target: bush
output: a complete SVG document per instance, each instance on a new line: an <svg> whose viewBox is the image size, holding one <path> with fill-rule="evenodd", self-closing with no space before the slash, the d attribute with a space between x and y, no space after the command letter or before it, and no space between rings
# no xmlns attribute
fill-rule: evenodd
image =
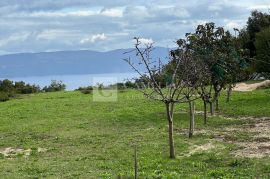
<svg viewBox="0 0 270 179"><path fill-rule="evenodd" d="M119 90L129 89L133 89L137 87L135 82L129 81L127 81L124 83L121 82L113 84L108 86L108 88L113 88L113 89L117 88Z"/></svg>
<svg viewBox="0 0 270 179"><path fill-rule="evenodd" d="M93 88L92 86L87 86L89 87L80 87L74 91L79 91L83 93L84 94L92 94Z"/></svg>
<svg viewBox="0 0 270 179"><path fill-rule="evenodd" d="M10 93L14 93L15 91L15 87L13 83L14 82L7 79L6 79L2 81L0 81L0 90L1 92Z"/></svg>
<svg viewBox="0 0 270 179"><path fill-rule="evenodd" d="M28 84L24 84L26 83L22 81L18 82L14 82L7 79L0 81L0 101L7 101L9 98L14 97L18 94L27 94L40 92L40 90L39 86L32 85Z"/></svg>
<svg viewBox="0 0 270 179"><path fill-rule="evenodd" d="M43 91L48 92L64 91L66 89L66 85L61 81L52 80L50 85L49 86L45 86L43 89Z"/></svg>
<svg viewBox="0 0 270 179"><path fill-rule="evenodd" d="M40 92L40 87L35 85L26 84L22 81L20 82L15 82L15 86L14 84L16 91L16 93L21 94L28 94Z"/></svg>
<svg viewBox="0 0 270 179"><path fill-rule="evenodd" d="M129 81L128 80L125 84L126 88L131 88L129 89L133 88L136 88L137 87L135 82Z"/></svg>
<svg viewBox="0 0 270 179"><path fill-rule="evenodd" d="M2 92L0 92L0 102L4 102L9 100L9 96L8 93Z"/></svg>

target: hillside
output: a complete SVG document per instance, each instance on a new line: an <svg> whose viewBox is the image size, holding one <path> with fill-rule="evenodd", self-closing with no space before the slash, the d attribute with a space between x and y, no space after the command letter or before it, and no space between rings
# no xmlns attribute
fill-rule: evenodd
<svg viewBox="0 0 270 179"><path fill-rule="evenodd" d="M208 124L204 126L202 117L199 113L203 105L198 101L196 106L198 111L196 118L195 136L189 140L187 133L188 125L187 104L176 105L175 126L175 137L176 159L172 160L168 158L167 133L167 122L163 104L147 100L140 93L132 90L118 93L118 103L106 102L92 102L92 95L85 95L78 92L66 92L46 93L24 96L0 104L0 178L115 178L119 176L126 178L133 178L133 164L134 144L138 145L139 177L145 178L236 178L268 178L270 172L269 153L270 94L268 90L258 90L251 92L234 92L231 103L225 103L225 97L221 96L221 104L222 114L209 118Z"/></svg>

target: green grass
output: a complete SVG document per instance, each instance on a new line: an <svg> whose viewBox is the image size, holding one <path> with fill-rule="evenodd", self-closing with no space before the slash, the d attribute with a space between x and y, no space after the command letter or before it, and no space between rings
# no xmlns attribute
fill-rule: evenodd
<svg viewBox="0 0 270 179"><path fill-rule="evenodd" d="M250 92L237 92L233 91L232 95L231 100L228 104L226 101L226 96L224 91L220 97L220 101L221 113L228 116L248 116L261 117L270 116L270 89L260 89L262 90L258 90ZM196 101L196 105L198 110L203 110L202 102L200 100Z"/></svg>
<svg viewBox="0 0 270 179"><path fill-rule="evenodd" d="M270 162L269 157L258 159L241 158L233 156L230 152L238 148L233 144L213 140L211 134L199 134L190 139L180 131L188 128L188 114L176 113L174 121L175 133L175 145L177 158L173 160L168 158L167 123L165 116L165 109L163 103L148 101L138 92L130 90L126 92L118 93L118 102L92 102L92 95L85 95L78 92L65 92L45 93L23 96L22 98L0 103L0 150L8 147L29 149L34 151L28 158L20 155L9 158L0 155L0 178L114 178L121 176L128 178L133 176L133 161L134 145L138 145L139 178L240 178L270 177ZM263 90L259 90L254 92L234 94L230 103L225 103L223 95L221 101L222 114L234 116L270 116L270 94ZM241 125L245 122L237 119L229 120L220 117L209 117L208 125L204 127L201 116L196 116L196 129L220 130L225 127ZM206 144L210 142L220 146L208 151L197 152L189 156L186 156L192 146ZM240 140L248 140L249 136L243 132L233 136ZM187 105L182 104L177 106L176 110L187 109ZM48 149L48 151L41 153L36 152L39 147ZM197 101L197 107L201 109L201 103Z"/></svg>

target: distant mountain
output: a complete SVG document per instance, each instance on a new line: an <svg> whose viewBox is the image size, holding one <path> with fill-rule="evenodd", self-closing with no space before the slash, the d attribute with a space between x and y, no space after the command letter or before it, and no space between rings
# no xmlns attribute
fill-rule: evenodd
<svg viewBox="0 0 270 179"><path fill-rule="evenodd" d="M0 56L0 78L8 78L17 77L34 76L57 75L89 74L113 73L117 73L134 72L131 68L123 59L129 57L133 58L137 58L134 52L127 54L123 54L126 52L131 51L131 49L120 49L106 52L100 52L87 50L73 51L44 52L38 53L24 53L4 55ZM167 60L168 52L168 48L158 47L153 51L152 59L158 59L160 58L163 62Z"/></svg>

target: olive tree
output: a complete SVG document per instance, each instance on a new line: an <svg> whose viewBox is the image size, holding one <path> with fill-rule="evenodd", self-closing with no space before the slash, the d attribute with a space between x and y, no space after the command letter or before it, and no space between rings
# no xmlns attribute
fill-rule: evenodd
<svg viewBox="0 0 270 179"><path fill-rule="evenodd" d="M216 103L216 111L219 111L219 99L220 93L226 86L230 81L235 81L235 77L236 75L234 67L239 61L239 54L235 46L234 42L233 37L229 31L225 31L223 27L216 27L214 23L207 23L204 25L199 25L194 33L190 33L186 34L186 38L188 39L189 47L192 51L195 58L200 60L204 69L208 75L205 76L202 80L199 93L204 103L204 117L206 123L207 111L207 104L211 105L210 106L210 111L212 115L214 113L213 104Z"/></svg>

